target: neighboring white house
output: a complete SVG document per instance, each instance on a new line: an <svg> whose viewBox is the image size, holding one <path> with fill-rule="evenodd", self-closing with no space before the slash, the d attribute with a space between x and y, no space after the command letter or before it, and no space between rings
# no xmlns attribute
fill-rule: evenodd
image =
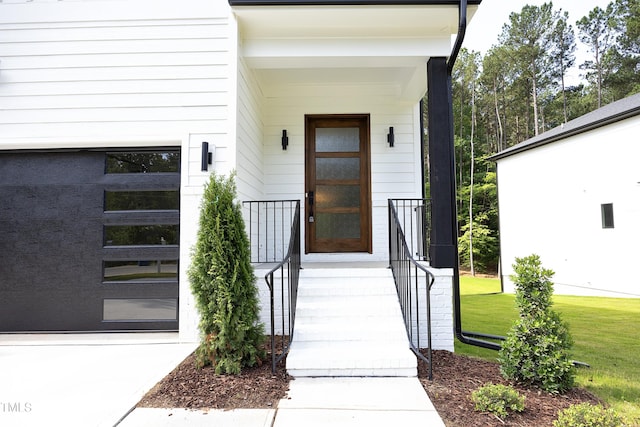
<svg viewBox="0 0 640 427"><path fill-rule="evenodd" d="M638 94L608 105L508 149L492 157L497 160L502 274L505 291L513 292L513 285L509 278L515 258L535 253L539 255L544 266L554 271L555 292L563 294L623 297L640 297L640 280L633 267L638 262L640 230L640 98Z"/></svg>
<svg viewBox="0 0 640 427"><path fill-rule="evenodd" d="M303 202L303 262L332 260L379 261L388 260L387 198L420 198L423 194L423 148L420 103L431 75L434 87L448 85L444 73L428 71L428 62L435 58L441 66L452 53L452 36L458 32L460 3L452 0L371 1L171 0L82 0L78 1L14 0L0 2L0 331L33 331L179 329L183 339L197 338L197 318L186 274L191 250L196 238L201 193L212 169L226 175L235 169L240 200L298 199ZM347 201L338 224L358 224L360 232L347 243L331 236L345 236L344 228L313 229L308 195L313 191L317 204L327 196L326 180L340 180ZM317 136L356 146L346 149L314 146ZM201 170L203 142L207 142L214 161ZM470 0L467 17L471 17L482 0ZM434 101L447 115L446 100ZM289 140L285 150L281 144L284 130ZM337 168L323 163L329 159L341 164ZM394 144L387 142L393 128ZM450 294L442 303L451 305ZM436 245L449 251L454 246Z"/></svg>

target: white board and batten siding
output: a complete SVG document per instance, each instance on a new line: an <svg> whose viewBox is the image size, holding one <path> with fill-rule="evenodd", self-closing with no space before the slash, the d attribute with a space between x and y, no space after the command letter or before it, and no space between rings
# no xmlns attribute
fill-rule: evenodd
<svg viewBox="0 0 640 427"><path fill-rule="evenodd" d="M638 167L640 148L637 137L640 126L640 115L498 160L498 168L501 240L501 249L505 290L513 292L513 285L509 278L513 273L512 265L516 258L535 253L540 256L543 266L554 271L555 292L564 294L621 297L640 297L640 280L628 269L637 263L637 247L640 240L640 173ZM614 228L602 228L601 204L613 204Z"/></svg>
<svg viewBox="0 0 640 427"><path fill-rule="evenodd" d="M182 149L181 208L181 259L188 259L196 234L199 201L208 173L200 171L201 142L208 141L215 158L213 168L225 173L232 169L236 154L234 143L235 129L233 124L236 93L234 58L235 25L227 2L199 0L184 2L161 0L137 0L31 1L5 0L0 5L0 149L43 149L176 146ZM186 337L193 336L196 322L189 286L181 286L180 325ZM179 282L187 284L186 269L188 263L182 262Z"/></svg>

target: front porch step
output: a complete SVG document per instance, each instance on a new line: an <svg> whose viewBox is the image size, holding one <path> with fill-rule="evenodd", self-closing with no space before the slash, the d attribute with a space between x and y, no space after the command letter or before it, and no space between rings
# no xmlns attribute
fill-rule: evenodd
<svg viewBox="0 0 640 427"><path fill-rule="evenodd" d="M308 342L306 341L325 342L340 342L344 341L349 342L379 342L387 344L394 343L398 343L402 344L407 343L405 330L401 327L399 328L394 325L390 325L380 322L373 318L368 322L359 320L355 321L351 318L346 317L330 323L317 323L310 325L296 323L295 333L295 341ZM323 321L319 318L317 322Z"/></svg>
<svg viewBox="0 0 640 427"><path fill-rule="evenodd" d="M385 316L397 319L398 306L397 308L398 299L396 295L380 296L363 296L359 295L347 296L342 295L326 296L320 296L304 294L298 296L298 300L296 318L313 317L329 318L332 317L354 317L361 319Z"/></svg>
<svg viewBox="0 0 640 427"><path fill-rule="evenodd" d="M357 342L340 341L324 342L299 342L294 341L287 359L287 370L293 377L413 377L417 375L416 366L416 357L408 346L397 343L388 343L384 341L369 342L365 341Z"/></svg>
<svg viewBox="0 0 640 427"><path fill-rule="evenodd" d="M294 337L287 361L287 371L294 377L315 376L341 376L404 377L417 375L417 360L410 348L390 270L386 268L315 268L301 270Z"/></svg>

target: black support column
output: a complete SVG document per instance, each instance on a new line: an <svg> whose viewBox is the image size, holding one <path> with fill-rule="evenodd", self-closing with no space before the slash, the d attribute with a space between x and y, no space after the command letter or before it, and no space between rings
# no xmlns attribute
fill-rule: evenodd
<svg viewBox="0 0 640 427"><path fill-rule="evenodd" d="M451 91L451 80L447 70L447 60L443 57L430 58L427 65L428 95L429 166L430 174L431 216L430 253L430 264L437 268L452 268L457 267L457 225L454 141L453 134L453 117Z"/></svg>

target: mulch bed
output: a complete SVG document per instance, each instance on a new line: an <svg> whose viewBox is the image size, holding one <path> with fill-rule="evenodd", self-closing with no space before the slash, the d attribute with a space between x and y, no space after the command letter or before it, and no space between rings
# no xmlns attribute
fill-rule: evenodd
<svg viewBox="0 0 640 427"><path fill-rule="evenodd" d="M419 378L434 405L448 427L500 426L523 427L552 427L552 423L557 417L558 411L576 403L587 402L598 403L598 399L583 389L574 389L563 395L553 395L537 389L515 386L526 397L524 413L510 415L507 419L501 420L492 415L476 412L470 398L471 392L479 387L488 383L508 384L500 375L497 363L443 351L434 351L433 381L427 380L426 364L419 362ZM263 365L244 370L239 376L216 375L211 367L200 369L196 367L194 355L190 355L178 367L147 393L139 403L139 407L207 409L275 408L279 400L285 397L291 379L286 373L283 360L279 365L276 375L272 375L269 358Z"/></svg>
<svg viewBox="0 0 640 427"><path fill-rule="evenodd" d="M474 390L488 383L499 384L509 384L500 374L498 363L452 353L447 351L433 351L433 381L427 380L427 365L420 360L419 367L419 377L432 402L448 427L489 426L533 427L551 427L559 411L571 405L584 402L600 403L595 396L583 389L575 388L562 395L554 395L538 389L515 385L516 390L525 396L525 411L509 415L504 421L491 414L475 412L470 396Z"/></svg>
<svg viewBox="0 0 640 427"><path fill-rule="evenodd" d="M259 366L243 369L240 375L216 375L212 367L208 366L201 369L196 366L195 354L189 355L182 363L149 391L137 405L139 407L166 408L213 409L260 408L275 408L280 399L284 398L288 390L290 378L286 372L284 359L280 362L274 376L271 369L271 357L269 351L268 358ZM265 349L269 347L266 343Z"/></svg>

